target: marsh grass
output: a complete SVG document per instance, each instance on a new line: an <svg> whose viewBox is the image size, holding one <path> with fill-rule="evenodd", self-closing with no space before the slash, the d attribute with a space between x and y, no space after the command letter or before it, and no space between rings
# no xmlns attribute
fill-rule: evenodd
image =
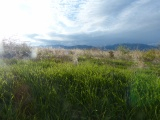
<svg viewBox="0 0 160 120"><path fill-rule="evenodd" d="M128 56L122 58L118 51L114 51L114 57L110 57L110 53L108 51L90 50L71 50L44 48L37 48L37 57L35 58L30 57L30 59L18 58L14 57L13 59L3 58L3 63L6 65L0 67L0 119L3 120L72 120L124 120L122 119L131 120L139 120L160 119L160 64L158 56L160 52L156 49L155 56L156 62L150 61L144 61L143 56L144 52L136 51L130 51ZM138 62L142 62L146 66L139 67Z"/></svg>

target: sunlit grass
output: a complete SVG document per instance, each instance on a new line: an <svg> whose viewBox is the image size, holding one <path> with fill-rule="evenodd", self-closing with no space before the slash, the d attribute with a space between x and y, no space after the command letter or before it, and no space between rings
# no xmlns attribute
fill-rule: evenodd
<svg viewBox="0 0 160 120"><path fill-rule="evenodd" d="M122 119L133 120L160 119L160 72L159 51L156 50L154 59L146 59L146 54L151 54L139 51L131 51L122 56L119 51L113 51L114 57L111 57L108 51L92 50L81 50L47 49L37 49L36 57L14 57L10 59L5 57L1 58L0 73L0 120L73 120L120 120ZM144 66L140 67L138 62L144 63ZM145 54L145 58L143 58L143 54Z"/></svg>

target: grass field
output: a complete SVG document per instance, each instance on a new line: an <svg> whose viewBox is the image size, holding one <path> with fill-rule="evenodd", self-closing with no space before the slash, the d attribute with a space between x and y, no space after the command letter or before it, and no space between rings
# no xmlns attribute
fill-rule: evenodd
<svg viewBox="0 0 160 120"><path fill-rule="evenodd" d="M16 51L4 49L3 54L1 52L0 69L0 120L159 120L160 118L160 50L138 51L128 51L122 50L112 51L88 50L71 50L44 48L34 49L30 50L29 48L23 46L21 49L15 47Z"/></svg>

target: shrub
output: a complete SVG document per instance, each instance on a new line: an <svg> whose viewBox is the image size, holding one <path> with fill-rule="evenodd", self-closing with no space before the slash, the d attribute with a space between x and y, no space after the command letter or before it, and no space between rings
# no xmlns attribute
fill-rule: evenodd
<svg viewBox="0 0 160 120"><path fill-rule="evenodd" d="M120 46L116 49L119 51L123 54L128 54L130 52L129 48L128 48L125 46Z"/></svg>
<svg viewBox="0 0 160 120"><path fill-rule="evenodd" d="M145 52L144 52L142 56L142 58L145 62L149 62L153 61L156 57L155 50L149 50Z"/></svg>
<svg viewBox="0 0 160 120"><path fill-rule="evenodd" d="M3 42L3 53L2 54L3 58L26 58L30 57L31 53L31 47L30 47L26 44L25 43L21 44L17 44L13 42L11 42L7 43Z"/></svg>
<svg viewBox="0 0 160 120"><path fill-rule="evenodd" d="M109 56L110 58L114 58L114 52L113 51L109 51Z"/></svg>
<svg viewBox="0 0 160 120"><path fill-rule="evenodd" d="M119 59L130 60L131 58L130 52L129 48L128 48L125 46L119 46L117 49L117 51L121 52L120 53L119 57L121 58Z"/></svg>

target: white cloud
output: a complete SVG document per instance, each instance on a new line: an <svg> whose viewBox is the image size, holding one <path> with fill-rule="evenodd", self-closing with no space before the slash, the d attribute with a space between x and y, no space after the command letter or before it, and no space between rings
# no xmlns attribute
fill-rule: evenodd
<svg viewBox="0 0 160 120"><path fill-rule="evenodd" d="M128 0L127 2L124 0L118 1L118 2L115 0L110 1L108 0L101 0L103 1L95 0L94 2L91 0L89 0L82 8L79 14L78 15L79 24L83 25L81 27L82 31L87 32L90 30L95 31L99 31L114 32L129 31L133 30L142 29L145 27L151 27L151 25L150 21L157 22L159 18L160 16L159 12L158 11L159 7L155 8L155 6L159 6L160 8L160 2L157 0L152 1L150 0L134 0L136 1ZM157 17L159 17L158 18L154 18Z"/></svg>
<svg viewBox="0 0 160 120"><path fill-rule="evenodd" d="M73 40L78 41L82 41L80 39L92 42L91 38L95 40L101 37L101 41L109 41L111 44L110 38L117 39L124 39L133 38L137 40L140 38L144 38L143 43L145 39L144 33L145 34L149 35L145 38L149 40L152 37L148 37L151 32L153 32L155 36L153 38L157 40L160 39L157 31L159 30L160 24L159 22L160 18L160 4L159 0L118 0L120 1L114 0L67 0L13 0L7 0L3 1L0 1L0 18L2 18L0 22L0 33L6 35L19 34L21 37L30 34L37 34L37 35L27 40L31 41L32 38L36 40L41 39L63 41ZM23 39L27 39L26 37Z"/></svg>

